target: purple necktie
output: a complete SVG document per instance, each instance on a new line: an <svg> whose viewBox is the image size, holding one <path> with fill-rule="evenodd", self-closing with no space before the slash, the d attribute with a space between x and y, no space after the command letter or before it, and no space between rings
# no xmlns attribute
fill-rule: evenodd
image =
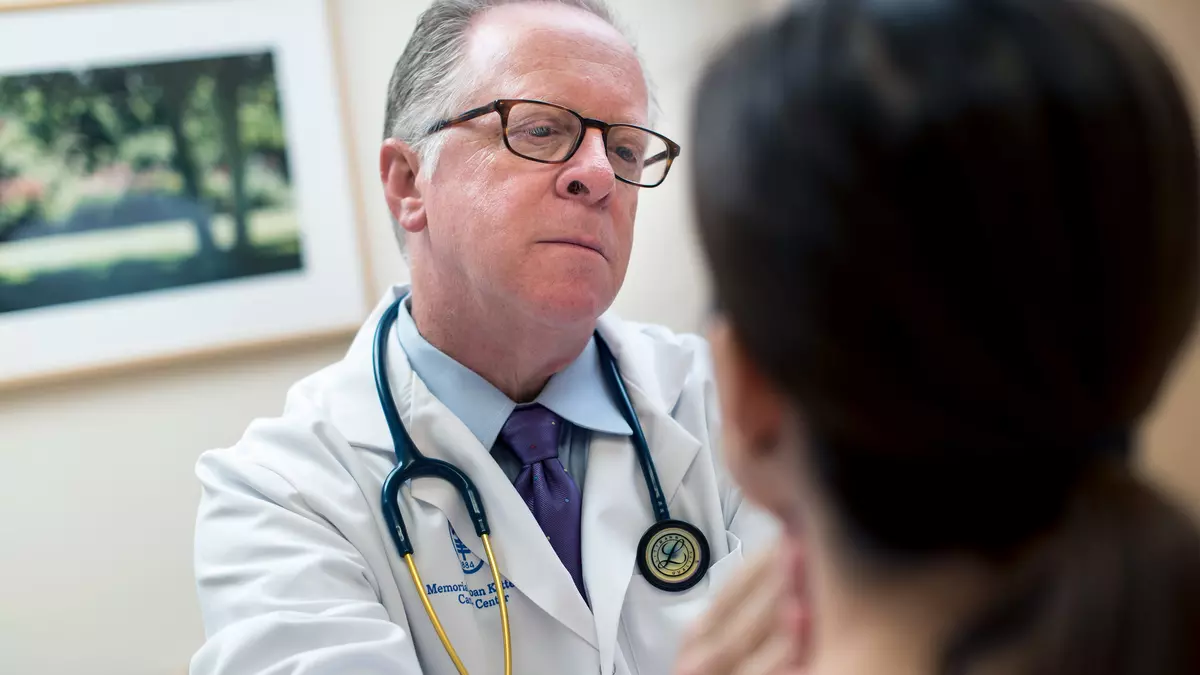
<svg viewBox="0 0 1200 675"><path fill-rule="evenodd" d="M554 550L574 580L581 594L586 598L581 559L581 492L558 458L560 435L563 423L556 414L540 405L514 410L501 431L500 438L524 465L514 482L514 486L532 512Z"/></svg>

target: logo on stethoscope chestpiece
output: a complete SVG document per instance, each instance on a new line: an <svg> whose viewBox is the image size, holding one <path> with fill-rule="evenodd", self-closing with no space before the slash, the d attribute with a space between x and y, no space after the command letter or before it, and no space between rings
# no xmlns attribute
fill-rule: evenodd
<svg viewBox="0 0 1200 675"><path fill-rule="evenodd" d="M696 556L696 548L692 540L679 533L668 533L658 539L649 553L656 572L663 577L672 578L677 578L688 574L695 565Z"/></svg>
<svg viewBox="0 0 1200 675"><path fill-rule="evenodd" d="M695 586L706 574L710 555L706 538L701 531L685 522L672 520L658 523L647 531L640 542L638 564L643 577L652 585L664 591L680 592Z"/></svg>
<svg viewBox="0 0 1200 675"><path fill-rule="evenodd" d="M452 525L449 525L449 531L453 547L458 558L463 572L466 574L473 574L479 571L484 565L484 561L475 554L457 535Z"/></svg>

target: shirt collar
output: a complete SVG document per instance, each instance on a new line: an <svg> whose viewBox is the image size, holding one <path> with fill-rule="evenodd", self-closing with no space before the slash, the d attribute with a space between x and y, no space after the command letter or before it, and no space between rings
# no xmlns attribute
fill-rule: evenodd
<svg viewBox="0 0 1200 675"><path fill-rule="evenodd" d="M436 348L419 334L407 300L401 304L396 323L397 337L414 371L433 395L467 426L485 448L492 448L505 422L518 405L485 379ZM631 435L632 431L606 387L601 370L598 350L593 337L580 355L563 370L551 377L535 402L544 406L574 425L599 432L620 435Z"/></svg>

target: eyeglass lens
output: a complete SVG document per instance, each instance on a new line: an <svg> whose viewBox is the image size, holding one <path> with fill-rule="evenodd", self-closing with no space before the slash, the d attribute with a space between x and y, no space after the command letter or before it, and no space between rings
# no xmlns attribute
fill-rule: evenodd
<svg viewBox="0 0 1200 675"><path fill-rule="evenodd" d="M563 109L538 103L520 102L509 109L506 133L510 149L517 154L539 161L556 162L565 160L574 147L582 131L582 125L578 117ZM668 164L669 150L665 139L635 127L616 125L609 129L607 148L608 158L615 174L625 180L642 185L655 185L663 180Z"/></svg>

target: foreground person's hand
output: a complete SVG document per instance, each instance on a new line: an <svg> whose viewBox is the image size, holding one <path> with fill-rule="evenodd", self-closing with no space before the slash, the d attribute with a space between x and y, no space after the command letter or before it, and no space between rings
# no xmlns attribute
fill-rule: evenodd
<svg viewBox="0 0 1200 675"><path fill-rule="evenodd" d="M680 646L674 675L800 675L806 662L811 629L809 610L800 581L803 577L802 552L783 544L754 558L720 593L710 608L687 633Z"/></svg>

